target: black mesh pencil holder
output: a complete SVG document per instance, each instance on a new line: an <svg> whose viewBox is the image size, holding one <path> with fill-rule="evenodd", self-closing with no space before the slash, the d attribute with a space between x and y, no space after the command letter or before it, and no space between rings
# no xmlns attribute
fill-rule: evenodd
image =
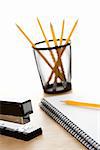
<svg viewBox="0 0 100 150"><path fill-rule="evenodd" d="M50 46L48 48L45 42L46 41L39 42L35 44L36 46L36 48L33 48L34 55L38 71L43 88L45 93L51 94L55 94L65 92L71 90L71 42L67 43L69 44L64 45L65 41L65 39L64 38L61 46L54 46L54 42L53 40L49 40L49 44ZM60 41L58 38L57 42L59 43Z"/></svg>

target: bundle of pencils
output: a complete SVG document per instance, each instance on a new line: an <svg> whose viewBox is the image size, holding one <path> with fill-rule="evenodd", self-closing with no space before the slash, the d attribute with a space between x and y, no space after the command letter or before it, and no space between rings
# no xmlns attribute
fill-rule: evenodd
<svg viewBox="0 0 100 150"><path fill-rule="evenodd" d="M49 50L50 55L54 65L53 67L51 64L46 57L46 56L41 53L41 51L37 50L37 47L36 46L32 41L22 29L19 25L16 24L18 28L21 32L26 38L34 49L40 56L51 69L51 72L46 83L46 86L49 85L50 82L53 76L53 73L55 77L53 87L55 89L57 85L57 79L60 79L61 83L62 81L63 86L65 86L64 84L66 80L67 80L65 76L64 69L63 65L62 60L61 58L66 48L66 46L62 47L62 49L60 48L62 45L64 30L64 23L65 25L64 19L62 23L62 28L60 38L60 44L59 46L57 40L52 23L50 23L50 28L52 36L53 42L54 42L54 46L58 48L56 48L56 55L55 57L55 53L54 55L53 51ZM47 48L50 48L51 47L48 39L47 38L42 26L40 21L37 17L38 24L40 28L44 38L45 42L47 46ZM73 26L68 36L65 41L64 45L67 45L70 40L71 37L73 32L75 29L77 25L78 21L77 19ZM56 57L57 56L57 59L56 61Z"/></svg>

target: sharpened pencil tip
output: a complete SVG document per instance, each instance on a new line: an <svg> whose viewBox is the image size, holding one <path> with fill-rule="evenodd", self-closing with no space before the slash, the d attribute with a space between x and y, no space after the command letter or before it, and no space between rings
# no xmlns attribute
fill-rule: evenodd
<svg viewBox="0 0 100 150"><path fill-rule="evenodd" d="M77 18L76 23L78 23L79 18L78 20Z"/></svg>
<svg viewBox="0 0 100 150"><path fill-rule="evenodd" d="M75 23L75 27L78 23L78 18Z"/></svg>
<svg viewBox="0 0 100 150"><path fill-rule="evenodd" d="M51 21L50 23L50 27L53 28Z"/></svg>
<svg viewBox="0 0 100 150"><path fill-rule="evenodd" d="M16 24L17 28L19 28L20 30L20 28L18 24Z"/></svg>
<svg viewBox="0 0 100 150"><path fill-rule="evenodd" d="M37 16L37 20L39 23L39 18Z"/></svg>
<svg viewBox="0 0 100 150"><path fill-rule="evenodd" d="M17 23L16 25L20 30L20 27Z"/></svg>

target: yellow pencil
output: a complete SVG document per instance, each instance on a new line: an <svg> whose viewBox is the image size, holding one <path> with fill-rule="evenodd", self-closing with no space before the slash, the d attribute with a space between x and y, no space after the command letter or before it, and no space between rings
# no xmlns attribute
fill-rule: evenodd
<svg viewBox="0 0 100 150"><path fill-rule="evenodd" d="M70 100L64 100L66 101L62 101L66 104L76 106L80 106L89 107L100 108L100 104L91 103L81 102Z"/></svg>
<svg viewBox="0 0 100 150"><path fill-rule="evenodd" d="M38 17L37 16L37 20L40 28L44 37L46 43L48 47L49 49L50 47L50 45L48 40L42 27L42 25ZM55 66L56 61L53 53L53 52L51 50L49 51L51 56ZM55 71L56 75L55 73L56 76L58 71L60 75L61 74L59 70L59 69L58 67ZM62 76L62 80L63 80L63 76L61 75Z"/></svg>
<svg viewBox="0 0 100 150"><path fill-rule="evenodd" d="M60 47L62 44L64 31L64 25L65 23L63 19L62 28L60 40Z"/></svg>
<svg viewBox="0 0 100 150"><path fill-rule="evenodd" d="M57 48L56 51L58 58L59 59L61 60L59 62L59 66L61 67L63 76L65 80L65 76L64 69L63 67L61 58L60 58L59 57L60 52L60 48ZM53 39L55 46L59 47L58 46L57 41L54 30L53 26L50 22L50 27ZM63 34L62 34L61 39L62 41L62 38Z"/></svg>
<svg viewBox="0 0 100 150"><path fill-rule="evenodd" d="M56 62L54 67L48 79L48 84L51 79L53 74L53 71L55 71L59 64L60 59L62 55L65 50L66 47L64 47L61 52L59 56L59 58ZM66 40L65 45L68 44L69 41L71 36L77 25L78 21L77 19L72 29L71 30L71 31L67 39Z"/></svg>
<svg viewBox="0 0 100 150"><path fill-rule="evenodd" d="M37 50L35 45L26 34L21 28L20 26L16 24L16 25L21 32L26 38L30 43L32 46L37 52L38 54L39 52L39 54L48 65L52 70L53 72L54 73L56 74L58 72L54 71L53 71L53 67L51 65L41 52ZM62 75L61 74L57 74L57 75L62 81Z"/></svg>

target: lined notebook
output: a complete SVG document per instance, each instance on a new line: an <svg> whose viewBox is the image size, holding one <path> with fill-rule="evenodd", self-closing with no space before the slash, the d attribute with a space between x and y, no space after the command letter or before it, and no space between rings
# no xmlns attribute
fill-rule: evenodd
<svg viewBox="0 0 100 150"><path fill-rule="evenodd" d="M55 96L43 98L40 103L40 108L42 109L51 117L58 123L68 132L82 144L88 149L91 150L100 150L100 109L95 109L80 107L73 106L65 104L61 101L66 100L79 100L84 101L81 99L76 97L71 94L66 94L68 95L60 96ZM84 100L85 102L88 100Z"/></svg>

